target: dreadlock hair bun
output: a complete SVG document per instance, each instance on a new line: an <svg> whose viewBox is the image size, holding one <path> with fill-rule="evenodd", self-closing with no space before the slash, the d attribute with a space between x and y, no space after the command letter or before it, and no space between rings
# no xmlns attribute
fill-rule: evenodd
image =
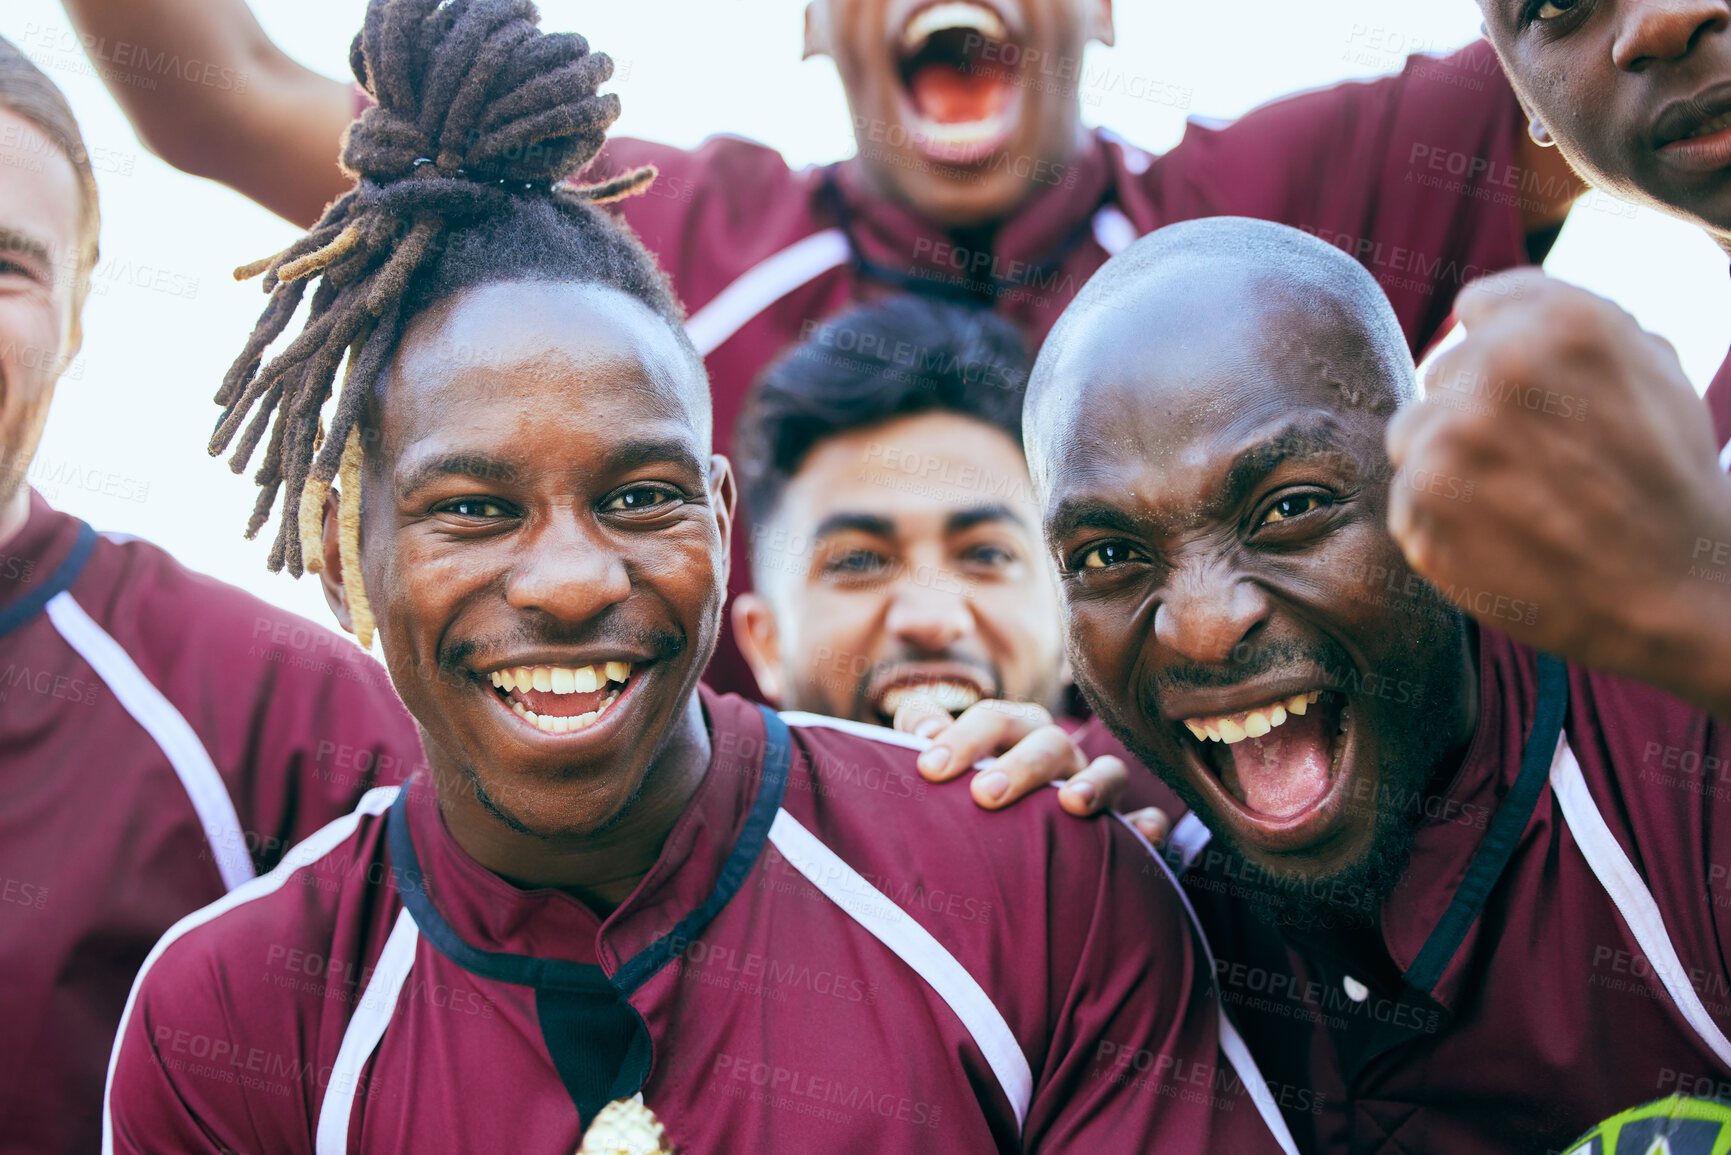
<svg viewBox="0 0 1731 1155"><path fill-rule="evenodd" d="M287 250L236 270L238 278L262 274L269 303L215 397L223 410L209 444L212 456L233 448L229 466L241 473L262 440L266 445L248 537L254 537L283 495L281 522L267 565L297 575L320 566L323 500L342 469L340 515L345 570L358 554L360 425L365 404L411 318L436 295L487 279L517 276L606 282L636 296L679 329L683 316L661 272L632 233L592 207L645 189L655 174L652 167L631 170L597 186L563 184L596 156L621 108L617 96L596 91L612 74L612 61L575 34L543 34L531 0L369 0L364 25L350 47L351 68L376 103L349 127L340 157L356 186L331 204L311 230ZM362 645L370 644L370 620L358 571L344 573ZM266 365L263 353L288 327L315 280L302 331ZM327 428L320 417L345 359L348 367ZM498 243L525 225L533 239Z"/></svg>

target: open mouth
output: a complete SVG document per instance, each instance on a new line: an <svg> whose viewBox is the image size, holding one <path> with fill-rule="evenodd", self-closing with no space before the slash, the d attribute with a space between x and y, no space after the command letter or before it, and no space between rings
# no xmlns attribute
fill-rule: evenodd
<svg viewBox="0 0 1731 1155"><path fill-rule="evenodd" d="M1289 831L1318 815L1335 795L1352 721L1351 710L1341 693L1320 688L1290 694L1239 712L1181 719L1186 741L1203 770L1218 780L1228 798L1236 803L1252 826Z"/></svg>
<svg viewBox="0 0 1731 1155"><path fill-rule="evenodd" d="M1672 167L1684 172L1715 173L1731 164L1731 83L1718 85L1692 98L1676 101L1665 108L1654 125L1653 134L1661 157Z"/></svg>
<svg viewBox="0 0 1731 1155"><path fill-rule="evenodd" d="M522 720L544 734L563 734L581 731L593 726L612 708L630 684L633 664L619 660L579 667L521 666L492 672L489 677L496 694Z"/></svg>
<svg viewBox="0 0 1731 1155"><path fill-rule="evenodd" d="M959 714L983 699L997 697L997 691L988 678L962 662L935 662L899 663L881 672L867 687L864 700L884 725L890 725L901 706L916 698L929 701L952 714Z"/></svg>
<svg viewBox="0 0 1731 1155"><path fill-rule="evenodd" d="M915 9L902 25L895 44L896 66L911 114L913 143L932 158L955 164L977 163L1005 144L1016 127L1021 101L1018 63L1024 55L1004 16L994 7L971 0L940 0Z"/></svg>

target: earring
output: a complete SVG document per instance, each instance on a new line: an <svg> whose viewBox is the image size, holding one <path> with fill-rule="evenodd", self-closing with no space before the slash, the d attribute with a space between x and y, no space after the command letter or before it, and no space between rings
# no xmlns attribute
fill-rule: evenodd
<svg viewBox="0 0 1731 1155"><path fill-rule="evenodd" d="M1543 124L1535 117L1530 120L1528 131L1533 142L1543 147L1553 147L1555 143L1554 139Z"/></svg>

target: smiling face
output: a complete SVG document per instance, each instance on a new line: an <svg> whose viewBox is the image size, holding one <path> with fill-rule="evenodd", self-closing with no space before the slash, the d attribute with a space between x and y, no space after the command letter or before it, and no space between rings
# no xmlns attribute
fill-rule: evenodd
<svg viewBox="0 0 1731 1155"><path fill-rule="evenodd" d="M951 226L980 223L1005 216L1033 190L1057 183L1083 140L1078 89L1083 51L1090 38L1111 43L1111 0L812 0L807 10L807 53L833 56L849 100L861 161L881 193L909 205L934 221Z"/></svg>
<svg viewBox="0 0 1731 1155"><path fill-rule="evenodd" d="M590 285L513 282L482 285L432 307L409 326L384 386L363 494L362 565L393 682L425 733L433 769L468 779L473 796L440 797L445 808L477 807L513 829L547 837L582 836L614 824L649 783L651 769L669 746L703 726L693 691L716 641L726 578L733 487L726 460L709 455L706 383L666 322L623 292Z"/></svg>
<svg viewBox="0 0 1731 1155"><path fill-rule="evenodd" d="M826 438L803 459L762 535L755 570L760 595L741 602L739 633L764 689L786 706L886 725L909 694L921 692L958 711L987 696L1054 705L1062 682L1062 651L1055 587L1040 555L1037 515L1021 447L999 428L958 413L926 412Z"/></svg>
<svg viewBox="0 0 1731 1155"><path fill-rule="evenodd" d="M27 472L46 421L57 375L76 352L74 333L76 262L80 232L80 188L71 161L29 121L0 107L0 456L0 536L21 524L28 508L25 490Z"/></svg>
<svg viewBox="0 0 1731 1155"><path fill-rule="evenodd" d="M1731 4L1723 0L1480 0L1488 33L1517 91L1575 168L1598 187L1699 223L1731 243Z"/></svg>
<svg viewBox="0 0 1731 1155"><path fill-rule="evenodd" d="M1164 777L1214 831L1254 865L1288 917L1368 919L1402 864L1412 800L1462 749L1471 727L1470 663L1460 619L1409 571L1385 527L1388 470L1382 437L1396 394L1364 347L1312 300L1256 273L1197 266L1124 294L1065 330L1059 351L1042 354L1044 400L1027 424L1045 430L1037 450L1049 546L1059 567L1069 647L1077 682L1116 735Z"/></svg>

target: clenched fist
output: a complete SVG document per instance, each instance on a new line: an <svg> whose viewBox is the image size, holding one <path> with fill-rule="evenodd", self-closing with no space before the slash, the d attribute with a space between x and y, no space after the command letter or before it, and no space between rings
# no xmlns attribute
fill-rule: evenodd
<svg viewBox="0 0 1731 1155"><path fill-rule="evenodd" d="M1463 292L1456 305L1467 338L1438 359L1426 379L1426 398L1399 414L1388 430L1388 450L1397 469L1390 500L1390 529L1412 565L1452 601L1485 623L1539 649L1667 688L1719 713L1731 716L1731 565L1720 564L1731 551L1731 482L1720 469L1709 413L1684 374L1672 347L1608 301L1533 270L1480 281Z"/></svg>

